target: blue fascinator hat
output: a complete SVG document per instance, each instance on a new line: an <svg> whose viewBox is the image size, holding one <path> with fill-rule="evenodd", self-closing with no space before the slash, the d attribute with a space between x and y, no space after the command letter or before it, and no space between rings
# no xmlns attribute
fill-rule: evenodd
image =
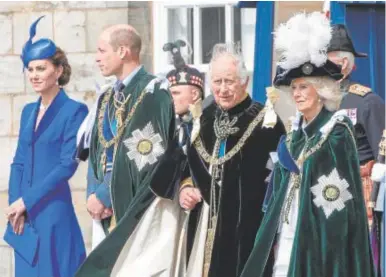
<svg viewBox="0 0 386 277"><path fill-rule="evenodd" d="M29 39L25 44L22 51L21 57L24 67L27 68L30 61L35 60L47 59L55 55L57 48L55 44L52 40L44 38L32 43L32 39L36 36L36 28L39 21L45 16L40 16L36 21L31 24L30 29L30 35Z"/></svg>

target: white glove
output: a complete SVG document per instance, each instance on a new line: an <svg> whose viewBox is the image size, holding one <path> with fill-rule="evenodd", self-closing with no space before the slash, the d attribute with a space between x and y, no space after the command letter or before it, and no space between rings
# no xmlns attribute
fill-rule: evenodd
<svg viewBox="0 0 386 277"><path fill-rule="evenodd" d="M377 163L375 164L374 165L372 169L371 178L371 179L376 182L380 182L384 181L384 180L386 176L386 164Z"/></svg>

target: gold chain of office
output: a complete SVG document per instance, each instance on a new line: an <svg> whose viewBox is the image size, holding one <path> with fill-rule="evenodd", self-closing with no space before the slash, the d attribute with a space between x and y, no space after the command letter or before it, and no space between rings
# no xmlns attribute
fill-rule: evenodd
<svg viewBox="0 0 386 277"><path fill-rule="evenodd" d="M331 130L326 134L311 148L303 155L302 154L297 161L297 166L302 166L307 159L317 151L318 151L327 139L333 128L331 128ZM349 132L350 135L354 142L355 148L356 146L356 142L355 137L352 131L347 123L341 121L337 121L336 124L340 124L346 127ZM288 135L286 141L288 150L289 148L290 150L290 143L292 140L293 132L291 131Z"/></svg>
<svg viewBox="0 0 386 277"><path fill-rule="evenodd" d="M299 189L301 184L302 178L302 174L291 173L290 179L289 183L292 184L285 205L284 205L282 217L283 217L283 222L289 224L289 215L291 207L295 194L296 189ZM311 148L307 151L307 146L309 142L312 138L308 139L304 147L305 153L302 152L296 162L298 167L302 168L305 161L312 155L319 150L326 141L333 128L326 134ZM340 124L345 126L347 128L356 148L356 142L355 137L351 129L347 123L341 121L337 121L336 124ZM293 135L292 130L288 135L286 140L287 148L290 149Z"/></svg>
<svg viewBox="0 0 386 277"><path fill-rule="evenodd" d="M231 159L234 155L238 153L244 145L255 129L261 122L265 116L266 108L264 108L253 120L248 126L247 129L242 136L235 146L228 152L223 156L219 158L214 157L210 154L207 151L203 145L201 138L199 137L195 140L194 145L197 150L198 154L203 158L205 162L211 165L220 165Z"/></svg>
<svg viewBox="0 0 386 277"><path fill-rule="evenodd" d="M104 136L103 133L103 124L106 110L108 102L110 101L110 97L112 96L112 89L110 89L105 95L102 101L100 111L98 115L98 134L99 140L103 148L106 149L118 142L120 138L123 134L125 128L133 116L135 111L136 111L137 106L141 103L143 99L146 94L146 90L143 90L131 109L128 113L126 118L123 124L118 124L118 128L117 135L112 138L111 140L107 141Z"/></svg>

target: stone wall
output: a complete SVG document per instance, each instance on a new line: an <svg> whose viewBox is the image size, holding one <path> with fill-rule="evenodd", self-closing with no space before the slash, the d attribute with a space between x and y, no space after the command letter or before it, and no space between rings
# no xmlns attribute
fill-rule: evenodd
<svg viewBox="0 0 386 277"><path fill-rule="evenodd" d="M7 205L7 193L10 164L12 160L16 146L19 129L19 122L22 108L27 103L38 99L22 71L22 63L19 57L23 45L28 38L30 24L41 15L45 15L38 26L37 33L37 38L46 37L53 39L67 54L73 70L71 81L65 89L71 97L86 103L91 107L96 98L95 93L96 82L101 84L105 82L95 64L95 58L96 42L99 34L103 28L109 25L121 23L130 23L140 32L143 38L143 48L142 55L145 66L150 70L152 65L151 4L147 2L96 2L77 1L65 2L58 1L42 2L7 2L1 1L0 6L0 72L0 203L0 234L2 238L6 224L6 219L3 212ZM77 172L71 181L73 200L78 218L80 222L86 244L89 250L91 239L91 221L85 206L85 181L86 171L85 164L81 164ZM0 277L13 277L13 255L9 247L0 238Z"/></svg>

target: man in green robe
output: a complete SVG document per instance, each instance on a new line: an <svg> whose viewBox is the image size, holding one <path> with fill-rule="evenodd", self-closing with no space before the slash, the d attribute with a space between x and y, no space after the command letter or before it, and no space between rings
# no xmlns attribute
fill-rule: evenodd
<svg viewBox="0 0 386 277"><path fill-rule="evenodd" d="M178 276L178 262L174 261L175 252L183 246L179 241L180 224L185 216L174 199L175 166L172 153L179 147L175 139L175 119L173 107L167 83L147 73L140 63L141 40L137 31L129 25L115 25L105 30L99 38L96 61L104 76L116 76L118 80L114 87L105 89L99 98L94 113L94 118L89 119L90 133L88 191L88 199L87 208L94 219L101 219L106 237L90 254L77 273L77 277L86 277L129 276L137 277L152 276L162 272L163 276ZM163 252L163 257L155 256L152 246ZM168 232L160 232L166 228Z"/></svg>

